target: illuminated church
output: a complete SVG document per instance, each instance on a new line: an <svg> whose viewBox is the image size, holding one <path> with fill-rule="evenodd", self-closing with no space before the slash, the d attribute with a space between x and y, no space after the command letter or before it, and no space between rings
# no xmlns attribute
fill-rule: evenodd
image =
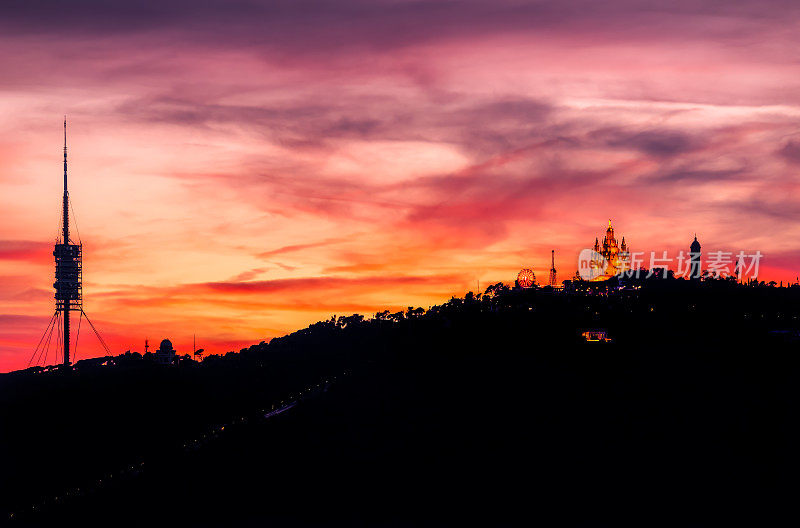
<svg viewBox="0 0 800 528"><path fill-rule="evenodd" d="M604 272L592 280L598 281L605 280L629 269L630 265L630 252L623 236L619 245L614 235L614 229L610 219L602 245L596 237L593 250L604 258Z"/></svg>

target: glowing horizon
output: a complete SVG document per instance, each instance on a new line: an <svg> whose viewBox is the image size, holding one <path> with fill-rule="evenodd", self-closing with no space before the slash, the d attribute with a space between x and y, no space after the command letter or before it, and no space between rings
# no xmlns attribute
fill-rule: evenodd
<svg viewBox="0 0 800 528"><path fill-rule="evenodd" d="M331 316L430 306L495 282L513 283L520 268L533 268L539 283L546 280L553 248L560 281L574 276L579 252L603 232L609 217L634 251L686 251L696 232L706 251L762 251L760 280L794 281L799 274L800 64L797 60L799 6L789 2L729 2L723 12L716 3L682 2L656 7L617 0L608 3L428 2L342 0L338 2L165 2L153 8L78 2L67 13L47 0L33 7L1 8L0 185L4 221L0 226L0 371L24 368L54 309L52 243L57 233L61 194L61 119L69 115L70 195L84 246L84 307L116 353L170 338L179 354L190 352L193 333L207 353L222 353L290 332ZM100 347L82 329L77 359L100 353Z"/></svg>

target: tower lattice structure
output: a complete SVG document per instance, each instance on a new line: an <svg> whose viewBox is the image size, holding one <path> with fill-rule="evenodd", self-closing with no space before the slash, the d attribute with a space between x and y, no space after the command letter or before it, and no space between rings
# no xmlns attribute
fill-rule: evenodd
<svg viewBox="0 0 800 528"><path fill-rule="evenodd" d="M557 273L554 261L554 250L551 250L551 266L549 280L549 285L552 287L556 287L557 283Z"/></svg>

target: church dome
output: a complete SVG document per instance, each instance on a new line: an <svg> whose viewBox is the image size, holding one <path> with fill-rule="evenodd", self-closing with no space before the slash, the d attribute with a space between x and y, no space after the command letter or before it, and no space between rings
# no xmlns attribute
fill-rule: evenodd
<svg viewBox="0 0 800 528"><path fill-rule="evenodd" d="M697 239L696 234L694 240L690 246L690 250L693 252L698 252L701 250L701 246Z"/></svg>

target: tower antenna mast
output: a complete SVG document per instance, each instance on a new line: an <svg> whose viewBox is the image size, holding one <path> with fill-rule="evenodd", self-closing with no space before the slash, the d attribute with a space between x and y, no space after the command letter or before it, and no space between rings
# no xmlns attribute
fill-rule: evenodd
<svg viewBox="0 0 800 528"><path fill-rule="evenodd" d="M551 250L551 268L550 272L549 285L555 289L557 282L557 274L554 261L554 250Z"/></svg>
<svg viewBox="0 0 800 528"><path fill-rule="evenodd" d="M63 231L62 233L63 243L67 244L69 240L68 202L68 181L67 158L67 125L66 116L65 114L63 124L64 128L63 167L63 223L62 227Z"/></svg>

